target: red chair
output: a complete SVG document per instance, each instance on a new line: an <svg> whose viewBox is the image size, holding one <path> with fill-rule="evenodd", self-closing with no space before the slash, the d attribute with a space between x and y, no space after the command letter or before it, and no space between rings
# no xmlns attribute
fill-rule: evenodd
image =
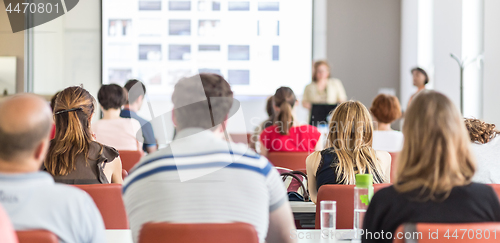
<svg viewBox="0 0 500 243"><path fill-rule="evenodd" d="M373 185L374 189L374 193L378 192L380 189L393 185L390 183L382 183L380 184L375 184Z"/></svg>
<svg viewBox="0 0 500 243"><path fill-rule="evenodd" d="M17 238L13 227L7 214L0 205L0 242L11 243L18 243L18 239Z"/></svg>
<svg viewBox="0 0 500 243"><path fill-rule="evenodd" d="M143 155L143 152L141 151L129 151L121 150L123 151L119 151L119 155L122 162L122 169L126 170L128 172L127 173L139 162Z"/></svg>
<svg viewBox="0 0 500 243"><path fill-rule="evenodd" d="M30 230L26 231L16 231L17 236L19 241L19 243L58 243L59 241L57 236L51 232L44 230Z"/></svg>
<svg viewBox="0 0 500 243"><path fill-rule="evenodd" d="M139 235L139 243L231 243L235 242L242 243L258 243L259 241L255 228L251 225L244 223L205 224L182 224L160 223L148 223L143 225Z"/></svg>
<svg viewBox="0 0 500 243"><path fill-rule="evenodd" d="M121 191L122 187L118 184L95 184L91 185L73 185L87 192L93 199L102 216L106 229L129 229L128 219L126 213Z"/></svg>
<svg viewBox="0 0 500 243"><path fill-rule="evenodd" d="M336 201L336 229L353 229L354 205L354 185L322 185L319 189L317 198L315 228L320 230L320 202L326 200L332 201Z"/></svg>
<svg viewBox="0 0 500 243"><path fill-rule="evenodd" d="M394 153L393 151L392 153L388 153L391 155L391 173L390 177L391 183L394 183L395 177L397 170L397 161L399 154L399 152Z"/></svg>
<svg viewBox="0 0 500 243"><path fill-rule="evenodd" d="M499 242L498 236L495 233L500 231L500 223L485 222L483 223L428 223L406 224L399 226L393 236L393 242L396 243L414 242L423 243L448 242L470 243L479 242Z"/></svg>
<svg viewBox="0 0 500 243"><path fill-rule="evenodd" d="M306 159L309 155L311 153L307 152L270 152L267 157L270 162L276 167L281 167L293 170L296 170L305 171L306 165Z"/></svg>

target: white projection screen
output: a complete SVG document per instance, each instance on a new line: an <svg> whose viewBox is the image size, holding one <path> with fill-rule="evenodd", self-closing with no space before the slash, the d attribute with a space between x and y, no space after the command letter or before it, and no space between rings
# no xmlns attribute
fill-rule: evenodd
<svg viewBox="0 0 500 243"><path fill-rule="evenodd" d="M311 80L312 32L312 0L184 0L102 0L102 79L104 84L116 83L122 86L128 79L137 78L146 84L150 96L171 95L175 84L180 78L204 72L217 73L225 77L231 85L235 95L261 96L273 94L275 89L281 86L290 86L298 95L302 94L304 88Z"/></svg>

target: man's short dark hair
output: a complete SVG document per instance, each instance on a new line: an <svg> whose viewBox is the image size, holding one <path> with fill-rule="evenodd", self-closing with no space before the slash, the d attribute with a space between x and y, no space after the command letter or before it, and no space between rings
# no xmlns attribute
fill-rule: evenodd
<svg viewBox="0 0 500 243"><path fill-rule="evenodd" d="M426 71L423 69L419 67L416 67L411 70L412 75L414 71L415 72L416 71L421 73L425 76L425 80L424 84L428 84L429 82L429 77Z"/></svg>
<svg viewBox="0 0 500 243"><path fill-rule="evenodd" d="M126 98L125 89L120 86L115 84L111 84L109 85L104 85L99 89L98 96L98 100L100 104L105 110L112 109L119 109L125 104L127 99Z"/></svg>
<svg viewBox="0 0 500 243"><path fill-rule="evenodd" d="M201 74L190 77L181 79L176 85L172 96L172 100L174 105L174 112L177 124L177 128L181 130L185 128L194 127L198 127L208 129L212 128L222 123L227 117L233 102L233 93L228 82L222 76L215 74Z"/></svg>
<svg viewBox="0 0 500 243"><path fill-rule="evenodd" d="M1 123L0 126L0 159L7 161L9 161L15 158L19 155L24 153L31 152L40 144L42 140L48 137L52 123L51 119L46 119L38 124L32 128L27 130L20 133L11 133L3 130Z"/></svg>
<svg viewBox="0 0 500 243"><path fill-rule="evenodd" d="M146 88L144 84L138 80L136 79L132 79L128 81L127 82L124 87L127 90L128 94L128 99L127 103L129 104L133 103L142 95L144 96L146 93ZM141 85L142 89L143 92L137 92L134 88L134 92L130 92L131 89L137 85Z"/></svg>

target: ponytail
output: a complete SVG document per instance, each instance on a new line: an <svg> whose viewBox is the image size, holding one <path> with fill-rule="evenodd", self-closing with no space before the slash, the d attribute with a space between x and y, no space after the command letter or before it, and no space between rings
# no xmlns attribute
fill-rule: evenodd
<svg viewBox="0 0 500 243"><path fill-rule="evenodd" d="M90 118L94 112L95 102L94 98L83 88L76 86L70 87L62 91L58 96L55 103L54 112L56 127L55 137L50 146L47 157L44 164L48 172L55 176L66 175L76 169L76 157L83 153L86 162L88 157L92 137L90 127Z"/></svg>
<svg viewBox="0 0 500 243"><path fill-rule="evenodd" d="M280 87L276 92L274 96L275 105L281 110L276 114L275 120L275 124L279 130L281 135L288 135L291 127L293 126L294 120L292 112L293 107L297 101L295 96L293 92L290 88L286 87Z"/></svg>

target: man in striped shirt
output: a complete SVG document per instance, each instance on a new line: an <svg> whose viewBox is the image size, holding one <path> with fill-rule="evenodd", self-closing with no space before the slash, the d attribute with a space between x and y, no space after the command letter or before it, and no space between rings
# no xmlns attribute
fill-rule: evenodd
<svg viewBox="0 0 500 243"><path fill-rule="evenodd" d="M293 242L289 234L295 227L285 188L278 173L268 160L253 152L244 145L227 142L227 134L224 128L233 102L233 95L229 85L221 76L213 74L201 74L188 78L182 79L176 84L172 99L174 104L173 119L178 132L174 140L168 147L146 157L137 164L126 179L123 186L123 196L135 243L137 242L142 225L149 222L196 223L215 223L244 222L254 226L261 242Z"/></svg>

